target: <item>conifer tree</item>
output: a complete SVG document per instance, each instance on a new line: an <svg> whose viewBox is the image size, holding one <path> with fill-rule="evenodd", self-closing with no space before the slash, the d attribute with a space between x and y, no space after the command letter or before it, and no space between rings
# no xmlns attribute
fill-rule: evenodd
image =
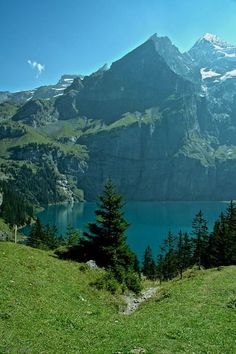
<svg viewBox="0 0 236 354"><path fill-rule="evenodd" d="M169 231L162 247L161 246L161 250L164 255L162 262L163 275L165 280L167 280L171 279L175 276L177 275L177 256L175 247L176 245L176 239L172 233L173 232Z"/></svg>
<svg viewBox="0 0 236 354"><path fill-rule="evenodd" d="M163 259L163 255L161 254L159 254L157 258L156 270L156 274L157 278L159 278L161 284L163 279L164 281L164 273L163 269L164 264Z"/></svg>
<svg viewBox="0 0 236 354"><path fill-rule="evenodd" d="M66 242L69 247L78 245L79 243L80 238L80 234L79 230L74 229L72 225L69 224L67 227L66 238Z"/></svg>
<svg viewBox="0 0 236 354"><path fill-rule="evenodd" d="M126 242L126 237L125 232L129 225L125 218L122 209L124 205L122 197L115 189L111 180L109 179L106 184L103 193L99 198L98 208L95 212L96 216L96 221L88 224L88 228L89 232L85 232L84 236L87 243L87 248L93 258L99 265L112 270L118 280L122 282L125 276L125 272L129 269L135 270L134 269L136 263L135 256L129 248Z"/></svg>
<svg viewBox="0 0 236 354"><path fill-rule="evenodd" d="M44 238L42 248L54 250L52 249L56 249L59 246L60 240L58 237L57 230L56 226L47 224L43 229L44 234Z"/></svg>
<svg viewBox="0 0 236 354"><path fill-rule="evenodd" d="M177 264L178 270L180 274L181 280L182 278L183 271L187 269L191 264L191 241L188 235L188 233L184 233L184 235L180 229L180 231L178 234L177 253Z"/></svg>
<svg viewBox="0 0 236 354"><path fill-rule="evenodd" d="M45 234L43 226L41 223L39 218L37 218L35 224L34 224L28 237L26 242L28 246L35 248L42 248L42 247L45 243Z"/></svg>
<svg viewBox="0 0 236 354"><path fill-rule="evenodd" d="M142 271L145 276L149 279L154 280L156 277L156 267L155 262L153 258L152 251L150 246L149 245L146 249L144 254L143 265Z"/></svg>
<svg viewBox="0 0 236 354"><path fill-rule="evenodd" d="M226 211L227 232L227 251L226 249L227 264L236 264L236 207L233 201L231 200L229 205Z"/></svg>
<svg viewBox="0 0 236 354"><path fill-rule="evenodd" d="M208 231L207 222L201 210L196 215L192 223L192 233L194 237L193 241L194 243L194 260L197 265L200 270L201 266L201 265L205 265L207 262L207 250L209 238Z"/></svg>
<svg viewBox="0 0 236 354"><path fill-rule="evenodd" d="M218 266L227 265L229 260L228 257L230 251L229 248L230 247L229 238L228 226L226 218L224 214L225 213L221 213L217 221L215 222L212 234L211 235L209 241L209 252L210 266Z"/></svg>

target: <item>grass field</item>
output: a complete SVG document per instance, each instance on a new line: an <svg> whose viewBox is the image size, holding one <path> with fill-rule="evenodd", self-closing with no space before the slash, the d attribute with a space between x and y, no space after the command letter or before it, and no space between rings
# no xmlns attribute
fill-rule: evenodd
<svg viewBox="0 0 236 354"><path fill-rule="evenodd" d="M80 265L76 263L58 260L46 252L8 243L0 242L0 353L71 354L75 353L88 354L136 353L175 354L179 353L204 354L236 354L236 267L226 267L219 271L215 269L207 271L189 270L182 281L176 280L162 285L157 295L139 308L133 315L125 316L118 313L121 302L118 296L114 296L104 291L99 291L93 288L89 284L100 276L103 271L81 271Z"/></svg>

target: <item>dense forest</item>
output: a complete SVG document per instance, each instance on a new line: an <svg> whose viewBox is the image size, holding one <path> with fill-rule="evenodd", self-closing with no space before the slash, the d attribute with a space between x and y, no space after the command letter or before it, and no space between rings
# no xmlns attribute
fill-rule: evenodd
<svg viewBox="0 0 236 354"><path fill-rule="evenodd" d="M4 219L6 223L7 223L11 226L16 225L23 225L30 222L33 217L33 205L28 202L23 194L19 192L16 186L12 184L1 182L0 187L1 198L0 213L0 217Z"/></svg>

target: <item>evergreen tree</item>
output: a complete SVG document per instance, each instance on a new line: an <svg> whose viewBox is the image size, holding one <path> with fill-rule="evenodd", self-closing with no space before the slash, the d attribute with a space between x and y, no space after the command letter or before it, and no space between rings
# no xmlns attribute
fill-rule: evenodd
<svg viewBox="0 0 236 354"><path fill-rule="evenodd" d="M57 229L55 225L47 225L43 227L44 237L42 248L49 249L51 249L52 250L57 248L60 244L60 239L58 238Z"/></svg>
<svg viewBox="0 0 236 354"><path fill-rule="evenodd" d="M79 243L80 238L80 234L79 230L74 229L72 225L69 224L67 227L66 238L66 242L69 247L78 245Z"/></svg>
<svg viewBox="0 0 236 354"><path fill-rule="evenodd" d="M45 234L43 226L41 223L39 218L37 218L35 223L32 227L31 231L28 237L26 242L28 246L35 248L42 248L45 243Z"/></svg>
<svg viewBox="0 0 236 354"><path fill-rule="evenodd" d="M192 233L194 237L194 241L193 239L194 245L194 261L198 266L199 270L201 267L201 265L206 265L207 261L207 250L209 238L208 231L207 222L201 210L196 215L192 223Z"/></svg>
<svg viewBox="0 0 236 354"><path fill-rule="evenodd" d="M38 248L46 250L52 249L51 250L57 249L56 248L65 242L62 238L58 237L57 230L56 226L46 225L47 226L42 225L39 218L37 218L35 223L32 227L31 231L27 239L26 244L34 248Z"/></svg>
<svg viewBox="0 0 236 354"><path fill-rule="evenodd" d="M209 252L210 266L218 266L227 265L229 260L228 257L230 250L229 251L230 244L228 239L229 237L228 226L226 218L223 212L222 214L221 212L220 216L214 225L212 234L211 235L209 241Z"/></svg>
<svg viewBox="0 0 236 354"><path fill-rule="evenodd" d="M210 238L209 243L210 266L218 266L236 264L236 209L235 205L232 200L227 208L225 213L221 213L220 216L214 225L213 231Z"/></svg>
<svg viewBox="0 0 236 354"><path fill-rule="evenodd" d="M12 226L16 225L20 226L30 222L30 221L33 216L33 206L25 200L25 196L20 193L14 185L7 184L6 182L0 182L0 190L2 197L2 203L0 209L0 216L8 223Z"/></svg>
<svg viewBox="0 0 236 354"><path fill-rule="evenodd" d="M177 275L177 256L175 247L176 245L176 239L172 233L173 232L169 231L162 247L161 248L162 253L164 253L164 256L162 262L162 269L164 280L168 280L171 279Z"/></svg>
<svg viewBox="0 0 236 354"><path fill-rule="evenodd" d="M116 191L111 180L109 179L105 186L103 194L99 198L98 208L95 212L96 216L96 221L88 224L89 232L84 232L85 241L81 241L82 248L87 248L87 257L91 257L96 261L98 265L102 266L111 270L117 279L121 283L125 281L126 273L129 270L134 271L135 266L137 266L136 258L127 245L125 232L129 225L125 219L122 210L123 206L124 206L121 195ZM87 243L86 247L83 245Z"/></svg>
<svg viewBox="0 0 236 354"><path fill-rule="evenodd" d="M164 258L162 254L159 254L157 258L156 270L156 274L157 278L159 278L161 284L163 279L164 281L164 270L163 272L164 266L164 262L163 260Z"/></svg>
<svg viewBox="0 0 236 354"><path fill-rule="evenodd" d="M233 201L231 200L229 205L226 211L227 232L227 240L226 238L227 247L226 252L227 264L236 264L236 207Z"/></svg>
<svg viewBox="0 0 236 354"><path fill-rule="evenodd" d="M191 250L191 241L188 235L188 233L184 233L184 235L180 229L180 231L178 235L177 252L177 264L178 270L180 274L181 280L182 278L183 271L187 269L191 264L192 259Z"/></svg>
<svg viewBox="0 0 236 354"><path fill-rule="evenodd" d="M156 267L155 262L153 258L152 251L150 246L149 245L146 249L144 254L143 265L142 271L145 276L149 279L150 279L154 280L156 277Z"/></svg>

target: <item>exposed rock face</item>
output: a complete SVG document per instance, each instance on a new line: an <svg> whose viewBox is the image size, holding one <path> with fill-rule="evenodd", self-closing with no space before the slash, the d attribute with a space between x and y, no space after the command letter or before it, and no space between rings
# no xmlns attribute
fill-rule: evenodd
<svg viewBox="0 0 236 354"><path fill-rule="evenodd" d="M50 101L38 100L40 99L36 100L29 101L21 108L19 110L14 116L13 119L15 121L20 121L27 124L34 126L34 127L42 125L46 123L52 122L56 120L58 115L53 106L51 102Z"/></svg>
<svg viewBox="0 0 236 354"><path fill-rule="evenodd" d="M179 125L179 130L174 134L172 129L168 129L168 125L171 126L171 122L167 123L167 119L155 126L153 134L151 125L134 125L128 128L118 129L111 133L104 132L94 137L88 138L87 143L90 153L90 159L85 177L79 180L79 184L86 191L85 198L91 200L95 199L98 192L102 191L106 177L111 176L118 187L128 200L219 200L232 198L236 189L236 181L234 177L236 169L236 160L223 161L212 156L212 162L203 160L201 151L197 152L195 158L179 151L180 147L186 138L184 130ZM204 151L206 158L210 156L210 152ZM132 140L132 149L129 147ZM162 134L165 129L166 135Z"/></svg>
<svg viewBox="0 0 236 354"><path fill-rule="evenodd" d="M63 95L57 99L55 103L55 107L59 117L59 119L63 120L72 119L76 117L78 117L78 110L76 107L76 98L77 92L71 91L70 90L67 94Z"/></svg>
<svg viewBox="0 0 236 354"><path fill-rule="evenodd" d="M17 160L29 161L38 164L43 163L41 162L53 163L57 168L60 173L79 176L80 174L83 175L85 170L87 166L86 160L79 157L74 154L66 153L54 146L49 144L45 145L46 144L28 144L22 147L18 147L11 149L12 159Z"/></svg>
<svg viewBox="0 0 236 354"><path fill-rule="evenodd" d="M181 97L190 94L194 91L191 83L173 72L156 49L154 40L149 40L121 59L114 63L108 71L100 71L83 79L84 89L78 94L77 103L80 114L92 118L99 118L107 122L111 122L120 118L123 113L138 111L142 112L147 108L160 106L168 97L172 96Z"/></svg>

